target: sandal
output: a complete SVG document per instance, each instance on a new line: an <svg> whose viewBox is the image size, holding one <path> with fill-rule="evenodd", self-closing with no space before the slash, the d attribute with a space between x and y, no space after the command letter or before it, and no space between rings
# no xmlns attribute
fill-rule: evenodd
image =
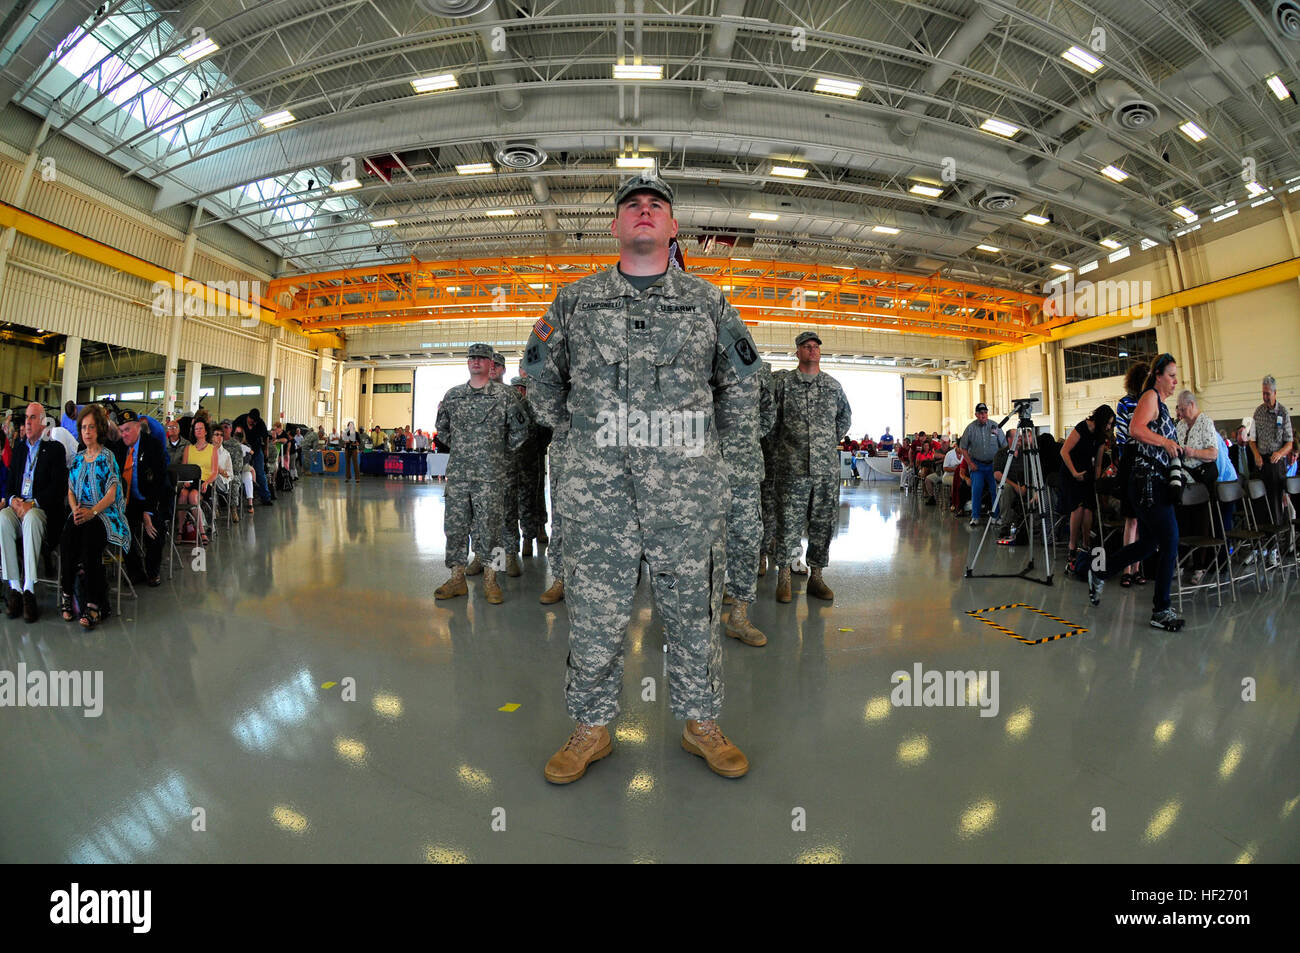
<svg viewBox="0 0 1300 953"><path fill-rule="evenodd" d="M58 608L62 618L66 622L73 621L76 617L71 596L61 592L60 595Z"/></svg>
<svg viewBox="0 0 1300 953"><path fill-rule="evenodd" d="M1128 588L1132 586L1133 579L1130 573L1122 573L1120 580L1120 586L1124 588Z"/></svg>
<svg viewBox="0 0 1300 953"><path fill-rule="evenodd" d="M1133 585L1137 585L1139 586L1147 584L1148 581L1143 574L1141 570L1139 572L1133 575L1132 578Z"/></svg>
<svg viewBox="0 0 1300 953"><path fill-rule="evenodd" d="M97 607L88 604L82 611L79 620L81 627L86 630L92 630L102 617Z"/></svg>

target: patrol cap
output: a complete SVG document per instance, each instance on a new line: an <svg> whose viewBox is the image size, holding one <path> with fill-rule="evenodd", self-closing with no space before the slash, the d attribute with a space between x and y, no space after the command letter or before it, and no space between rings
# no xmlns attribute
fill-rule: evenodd
<svg viewBox="0 0 1300 953"><path fill-rule="evenodd" d="M986 404L981 402L976 405L975 410L976 413L984 412L988 412L988 408Z"/></svg>
<svg viewBox="0 0 1300 953"><path fill-rule="evenodd" d="M672 188L657 175L649 173L642 173L632 176L621 183L616 193L614 202L616 206L633 194L647 191L657 194L672 204L674 194Z"/></svg>
<svg viewBox="0 0 1300 953"><path fill-rule="evenodd" d="M527 378L520 376L514 376L510 382L511 386L521 386L526 387L528 386L528 382Z"/></svg>
<svg viewBox="0 0 1300 953"><path fill-rule="evenodd" d="M503 369L506 365L504 355L499 352L493 352L492 357L493 363L502 367Z"/></svg>
<svg viewBox="0 0 1300 953"><path fill-rule="evenodd" d="M468 353L468 358L485 358L492 359L494 355L492 348L488 345L484 343L476 343L469 346Z"/></svg>
<svg viewBox="0 0 1300 953"><path fill-rule="evenodd" d="M822 342L819 336L814 331L806 331L801 333L796 337L795 342L796 348L801 346L811 340L816 341L820 346Z"/></svg>

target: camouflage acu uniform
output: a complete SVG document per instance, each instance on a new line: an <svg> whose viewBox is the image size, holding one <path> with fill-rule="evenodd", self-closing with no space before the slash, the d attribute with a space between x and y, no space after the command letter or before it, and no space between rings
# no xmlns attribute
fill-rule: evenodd
<svg viewBox="0 0 1300 953"><path fill-rule="evenodd" d="M773 432L769 429L760 439L764 470L760 488L761 513L763 526L761 552L772 554L777 537L776 474L773 458ZM775 416L774 397L773 393L774 383L771 366L768 362L763 362L760 374L760 383L764 390L761 400L765 400L773 406L773 419Z"/></svg>
<svg viewBox="0 0 1300 953"><path fill-rule="evenodd" d="M752 412L756 395L739 384L758 368L758 357L745 326L717 289L673 267L645 292L637 291L614 267L564 288L530 335L524 361L533 407L560 444L553 509L564 521L565 598L570 614L570 651L567 666L566 699L568 714L578 721L602 726L618 715L623 666L623 648L642 558L648 563L651 587L666 630L671 711L679 719L714 720L722 704L721 642L723 581L725 570L724 522L731 502L718 438ZM664 422L664 415L683 424L686 435L673 447L665 432L683 433Z"/></svg>
<svg viewBox="0 0 1300 953"><path fill-rule="evenodd" d="M551 503L549 543L547 549L547 556L552 576L561 581L565 579L563 553L563 519L556 505L558 494L558 485L561 478L564 443L564 433L557 428L553 433L548 449L548 466Z"/></svg>
<svg viewBox="0 0 1300 953"><path fill-rule="evenodd" d="M810 378L795 369L773 374L776 417L772 439L777 491L779 566L787 566L797 559L806 522L809 541L807 563L810 568L825 568L829 563L829 545L835 533L838 514L840 479L839 441L851 426L851 409L839 383L823 371Z"/></svg>
<svg viewBox="0 0 1300 953"><path fill-rule="evenodd" d="M543 510L540 506L539 489L541 483L542 453L539 430L534 413L525 396L522 402L529 419L529 437L517 453L514 466L517 490L517 499L514 511L514 516L523 538L531 540L536 538L544 521Z"/></svg>
<svg viewBox="0 0 1300 953"><path fill-rule="evenodd" d="M525 511L532 520L534 509L527 500L529 483L523 472L529 460L536 458L536 427L532 412L525 399L519 395L512 385L508 389L525 418L527 435L523 444L511 453L503 483L504 503L502 528L500 544L507 554L518 554L520 550L520 524L525 518ZM526 522L524 537L531 538L536 535L536 526ZM532 526L533 532L529 535L528 526Z"/></svg>
<svg viewBox="0 0 1300 953"><path fill-rule="evenodd" d="M765 473L760 439L770 431L775 419L771 388L761 380L771 374L760 366L759 370L740 384L750 395L752 410L724 435L722 449L731 492L731 504L726 527L727 574L726 593L738 602L751 604L756 598L756 573L763 528L760 510L760 489Z"/></svg>
<svg viewBox="0 0 1300 953"><path fill-rule="evenodd" d="M450 568L467 565L471 523L476 547L501 538L504 515L505 482L511 453L527 438L527 417L517 396L508 386L489 381L479 390L466 383L450 388L438 409L436 422L439 438L447 445L450 454L446 474L444 526L447 538L445 563ZM479 553L485 560L491 558L491 553Z"/></svg>

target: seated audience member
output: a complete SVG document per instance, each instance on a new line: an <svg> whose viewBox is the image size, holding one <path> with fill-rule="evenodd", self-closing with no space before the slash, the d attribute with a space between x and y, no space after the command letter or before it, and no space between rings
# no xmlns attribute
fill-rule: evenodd
<svg viewBox="0 0 1300 953"><path fill-rule="evenodd" d="M952 482L951 511L959 518L972 499L973 479L972 481L970 460L957 448L954 452L958 453L959 462L954 474L954 478Z"/></svg>
<svg viewBox="0 0 1300 953"><path fill-rule="evenodd" d="M224 420L219 428L223 435L222 447L230 457L231 467L231 478L226 487L227 501L231 511L232 522L240 522L240 512L243 508L243 473L247 464L245 447L242 440L235 438L235 432L232 423L228 420Z"/></svg>
<svg viewBox="0 0 1300 953"><path fill-rule="evenodd" d="M8 618L15 618L21 614L28 623L39 619L39 610L35 597L35 587L42 550L47 541L51 549L58 544L64 521L67 487L67 460L63 445L43 438L45 430L45 411L43 405L34 401L26 409L21 438L14 441L5 495L8 506L0 510L0 572L8 583L7 604Z"/></svg>
<svg viewBox="0 0 1300 953"><path fill-rule="evenodd" d="M1104 461L1100 450L1114 421L1114 412L1108 405L1102 404L1087 418L1076 425L1061 448L1061 462L1065 470L1061 475L1062 514L1068 514L1070 519L1069 553L1071 562L1068 572L1086 572L1092 558L1089 551L1092 518L1095 507L1095 482L1099 475Z"/></svg>
<svg viewBox="0 0 1300 953"><path fill-rule="evenodd" d="M77 427L84 449L78 452L68 473L67 501L69 510L61 536L61 590L59 607L62 618L69 622L75 617L73 596L78 573L84 570L85 586L79 620L84 629L92 629L103 618L107 593L103 557L106 546L113 545L126 550L130 543L130 530L121 497L121 478L114 454L103 444L107 433L107 417L99 404L88 404L78 415Z"/></svg>
<svg viewBox="0 0 1300 953"><path fill-rule="evenodd" d="M216 493L220 494L228 500L230 487L234 481L233 460L229 452L225 447L224 431L218 427L212 434L212 442L216 455L216 469L213 481ZM232 519L237 520L238 516L236 507L232 507Z"/></svg>
<svg viewBox="0 0 1300 953"><path fill-rule="evenodd" d="M183 485L179 502L182 506L191 505L198 507L194 512L197 527L196 538L204 547L210 542L203 523L203 512L199 502L210 502L213 483L216 473L217 458L214 446L208 442L207 425L206 420L194 419L193 424L194 443L184 449L183 463L199 466L200 472L200 479L198 487L191 483Z"/></svg>
<svg viewBox="0 0 1300 953"><path fill-rule="evenodd" d="M940 492L946 489L949 497L951 496L951 488L960 459L955 450L949 448L942 458L941 469L931 473L927 478L930 501L937 504L940 498Z"/></svg>
<svg viewBox="0 0 1300 953"><path fill-rule="evenodd" d="M236 426L232 432L232 440L230 446L237 446L243 457L244 464L242 470L236 472L239 478L237 482L242 486L242 495L246 508L246 514L254 514L254 484L255 472L251 462L252 458L252 448L248 445L245 431L240 427Z"/></svg>
<svg viewBox="0 0 1300 953"><path fill-rule="evenodd" d="M7 501L4 497L4 490L8 485L8 470L11 459L12 448L10 439L5 428L0 425L0 508L7 506Z"/></svg>
<svg viewBox="0 0 1300 953"><path fill-rule="evenodd" d="M1018 445L1013 455L1009 446L999 447L993 463L995 485L1000 486L997 510L1000 515L1001 530L999 542L1010 544L1016 539L1020 524L1024 521L1027 508L1031 500L1024 470L1023 449ZM1026 527L1027 533L1033 527Z"/></svg>
<svg viewBox="0 0 1300 953"><path fill-rule="evenodd" d="M1212 501L1217 499L1217 483L1235 481L1238 477L1225 444L1219 437L1211 417L1200 410L1196 397L1189 389L1179 393L1176 404L1176 439L1182 449L1184 465L1193 479L1207 487ZM1205 506L1190 507L1175 507L1181 535L1215 535L1217 528L1210 525ZM1202 583L1206 570L1215 560L1210 550L1200 549L1192 556L1191 585ZM1232 529L1236 502L1220 504L1224 527ZM1219 554L1220 564L1228 557L1225 551Z"/></svg>
<svg viewBox="0 0 1300 953"><path fill-rule="evenodd" d="M125 558L125 572L134 586L145 582L152 587L160 586L160 565L165 532L170 515L171 487L162 443L151 435L148 425L134 410L122 411L120 426L122 446L113 450L121 477L123 506L131 536L142 544L145 553L142 567L138 546L127 546Z"/></svg>
<svg viewBox="0 0 1300 953"><path fill-rule="evenodd" d="M165 427L166 439L164 450L168 456L169 465L176 465L182 462L186 448L190 445L190 441L180 436L180 422L172 420L167 422Z"/></svg>

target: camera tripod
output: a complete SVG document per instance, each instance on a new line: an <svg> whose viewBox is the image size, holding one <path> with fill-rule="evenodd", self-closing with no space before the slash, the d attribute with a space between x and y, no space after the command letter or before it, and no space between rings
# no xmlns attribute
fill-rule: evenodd
<svg viewBox="0 0 1300 953"><path fill-rule="evenodd" d="M1050 493L1044 481L1035 428L1030 414L1031 400L1016 400L1014 413L1019 413L1018 425L1009 438L1007 459L1002 476L995 489L992 509L997 508L1017 454L1021 457L1025 490L1021 506L1024 513L1023 523L1028 540L1029 551L1026 565L1017 573L980 573L983 578L1022 578L1049 586L1054 583L1051 566L1053 517ZM986 523L980 541L966 567L965 576L969 578L975 575L974 568L987 542L988 535L994 521L990 518ZM1028 575L1035 570L1035 529L1042 541L1045 578L1039 579ZM1000 429L1013 416L1009 413L998 425Z"/></svg>

